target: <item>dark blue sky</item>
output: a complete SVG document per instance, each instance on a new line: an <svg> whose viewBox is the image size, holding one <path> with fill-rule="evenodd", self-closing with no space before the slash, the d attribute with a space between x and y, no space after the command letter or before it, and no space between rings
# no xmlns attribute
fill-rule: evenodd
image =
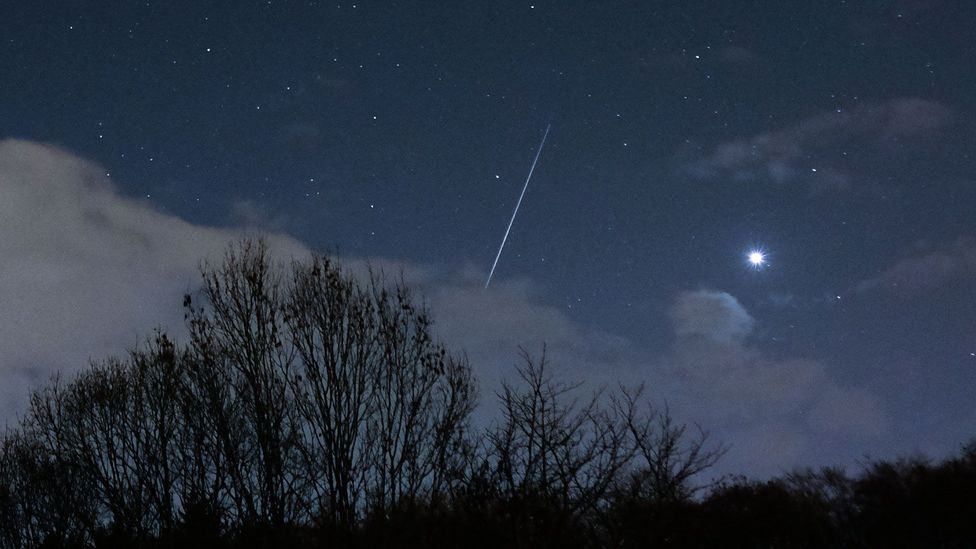
<svg viewBox="0 0 976 549"><path fill-rule="evenodd" d="M495 282L530 282L530 301L583 331L620 338L648 362L681 363L681 297L700 300L691 334L719 340L708 319L739 307L749 312L750 330L708 360L763 364L760 369L800 359L816 364L830 382L817 393L857 391L884 420L837 442L854 455L863 451L950 450L976 433L976 244L975 5L945 0L790 2L525 2L112 2L8 3L0 9L0 137L53 144L103 167L118 194L164 214L203 226L255 225L339 255L377 258L485 277L547 122L553 128L495 274ZM863 415L858 405L811 400L796 409L829 408L843 417ZM768 253L768 267L750 270L744 255L757 245ZM799 419L798 432L820 423ZM514 347L498 351L514 359Z"/></svg>

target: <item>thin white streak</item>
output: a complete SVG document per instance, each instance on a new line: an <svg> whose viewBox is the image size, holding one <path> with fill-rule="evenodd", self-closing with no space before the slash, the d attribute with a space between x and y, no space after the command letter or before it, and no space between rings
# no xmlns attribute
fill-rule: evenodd
<svg viewBox="0 0 976 549"><path fill-rule="evenodd" d="M543 137L532 164L522 190L503 238L485 285L486 290L489 285L505 244L530 181L544 145L551 126L551 124L548 124Z"/></svg>

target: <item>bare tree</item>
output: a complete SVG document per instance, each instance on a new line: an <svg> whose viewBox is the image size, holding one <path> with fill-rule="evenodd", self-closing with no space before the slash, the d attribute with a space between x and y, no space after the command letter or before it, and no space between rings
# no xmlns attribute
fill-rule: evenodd
<svg viewBox="0 0 976 549"><path fill-rule="evenodd" d="M203 306L195 307L190 297L184 299L191 336L183 390L193 462L190 498L220 512L225 508L236 525L261 520L273 526L314 517L350 529L368 508L380 510L437 495L449 481L453 449L460 444L474 401L474 383L465 357L449 355L443 345L433 339L430 316L425 307L415 305L402 280L392 284L376 271L362 279L345 272L328 257L293 263L289 272L271 260L263 242L244 241L229 249L219 267L203 266ZM218 449L201 458L208 445Z"/></svg>
<svg viewBox="0 0 976 549"><path fill-rule="evenodd" d="M634 456L636 450L630 437L626 420L629 411L601 404L601 393L594 394L581 403L572 396L581 385L557 383L547 369L549 364L544 350L537 362L523 348L521 352L524 363L517 371L522 385L518 386L505 382L498 396L502 406L502 421L487 434L489 456L504 497L540 497L574 515L595 509L601 504L618 477Z"/></svg>
<svg viewBox="0 0 976 549"><path fill-rule="evenodd" d="M48 544L54 546L85 542L89 538L88 533L93 522L89 494L81 480L64 460L49 453L34 432L19 430L6 433L0 446L0 548L34 547Z"/></svg>
<svg viewBox="0 0 976 549"><path fill-rule="evenodd" d="M642 405L642 391L598 392L583 396L578 385L556 381L544 350L538 361L523 350L518 382L504 384L498 394L503 416L477 443L467 424L477 396L469 362L435 339L430 311L415 299L401 278L390 281L375 270L359 278L323 256L287 268L273 262L263 241L242 241L230 247L219 265L204 264L199 302L186 295L184 302L190 339L181 347L160 332L126 357L97 362L67 385L58 381L33 395L30 410L17 432L5 436L0 451L0 544L34 546L50 542L143 544L203 530L207 536L259 534L266 543L292 525L320 524L354 536L366 518L387 523L486 495L487 507L519 516L519 509L542 513L553 520L527 518L530 530L541 524L550 535L567 524L586 532L625 488L638 497L681 498L693 493L692 477L714 464L722 450L707 446L705 434L687 441L684 427Z"/></svg>
<svg viewBox="0 0 976 549"><path fill-rule="evenodd" d="M152 529L147 509L147 499L139 469L146 456L140 455L134 431L133 417L129 413L133 390L130 386L128 372L123 363L114 358L96 364L76 378L70 385L64 407L64 454L72 463L77 465L93 486L95 498L107 515L107 522L118 532L123 532L143 540Z"/></svg>
<svg viewBox="0 0 976 549"><path fill-rule="evenodd" d="M182 441L180 435L183 430L187 411L181 408L180 396L184 377L185 358L165 334L158 332L143 349L132 351L127 368L130 397L127 409L135 453L139 491L145 499L152 531L157 534L172 530L177 518L178 499L185 472L180 449Z"/></svg>
<svg viewBox="0 0 976 549"><path fill-rule="evenodd" d="M402 281L388 288L382 275L371 271L367 281L358 280L327 258L318 258L307 264L293 265L293 282L285 308L290 342L300 356L300 367L291 382L302 429L301 454L319 517L344 528L352 527L364 508L381 509L437 494L448 480L452 451L458 445L474 402L474 386L466 359L447 355L446 349L432 338L430 317L425 308L416 306Z"/></svg>
<svg viewBox="0 0 976 549"><path fill-rule="evenodd" d="M440 489L447 471L443 469L450 449L460 435L474 404L474 389L469 366L464 357L448 356L445 348L433 340L431 318L426 308L414 305L409 291L401 281L391 289L384 288L381 280L373 276L370 287L377 314L377 340L381 366L374 370L375 399L368 427L370 439L379 443L373 451L372 482L367 488L372 507L383 509L430 495Z"/></svg>
<svg viewBox="0 0 976 549"><path fill-rule="evenodd" d="M227 430L218 434L223 460L227 464L238 520L243 523L263 522L275 527L293 519L298 502L288 464L295 450L294 431L289 412L291 397L287 381L294 364L294 353L284 340L282 271L280 267L272 263L266 244L262 241L245 240L231 246L219 266L204 265L202 269L206 307L195 308L186 300L193 358L223 374L227 393L204 390L204 409L217 414L212 423ZM233 410L227 409L225 398L230 399Z"/></svg>
<svg viewBox="0 0 976 549"><path fill-rule="evenodd" d="M636 459L624 489L632 497L639 497L646 502L672 502L685 501L698 492L714 484L714 482L697 482L700 475L715 465L727 451L727 447L710 443L707 432L696 426L695 436L689 436L686 425L676 423L667 407L660 411L656 410L648 404L641 409L640 403L643 392L643 386L634 391L623 390L617 404L624 413L628 430L636 448Z"/></svg>

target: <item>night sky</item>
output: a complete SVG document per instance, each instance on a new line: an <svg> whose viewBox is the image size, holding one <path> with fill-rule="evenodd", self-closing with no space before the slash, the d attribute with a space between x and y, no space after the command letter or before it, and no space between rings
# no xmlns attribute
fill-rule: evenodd
<svg viewBox="0 0 976 549"><path fill-rule="evenodd" d="M645 383L653 400L732 446L723 468L763 476L798 465L855 464L863 455L884 458L920 452L935 457L953 452L976 435L976 35L976 4L946 0L780 2L364 2L5 2L0 11L0 391L3 418L22 414L30 388L138 343L157 325L180 332L180 295L196 284L196 265L242 234L266 233L283 258L314 250L398 271L426 297L446 343L467 351L479 376L486 418L500 377L510 376L519 344L537 353L545 341L561 375L599 385ZM483 285L547 124L551 130L489 288ZM766 254L758 269L746 260L753 249Z"/></svg>

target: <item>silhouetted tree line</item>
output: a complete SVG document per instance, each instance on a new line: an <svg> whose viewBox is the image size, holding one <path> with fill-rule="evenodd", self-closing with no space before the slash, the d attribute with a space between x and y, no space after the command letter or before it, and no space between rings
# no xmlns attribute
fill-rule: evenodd
<svg viewBox="0 0 976 549"><path fill-rule="evenodd" d="M501 414L487 429L474 429L469 422L478 392L467 359L434 339L428 310L415 302L402 280L389 281L376 271L359 280L325 256L284 267L272 262L262 241L243 241L231 247L219 265L204 265L202 295L183 299L190 338L179 346L161 332L124 358L103 360L70 381L56 379L34 394L19 427L6 431L0 447L0 547L897 547L973 547L976 543L976 446L967 447L961 457L933 465L920 460L872 463L855 479L833 469L794 473L765 483L729 478L710 485L700 478L725 452L699 429L691 432L648 404L641 388L598 392L583 399L579 386L555 380L545 354L535 357L524 351L515 378L495 392Z"/></svg>

